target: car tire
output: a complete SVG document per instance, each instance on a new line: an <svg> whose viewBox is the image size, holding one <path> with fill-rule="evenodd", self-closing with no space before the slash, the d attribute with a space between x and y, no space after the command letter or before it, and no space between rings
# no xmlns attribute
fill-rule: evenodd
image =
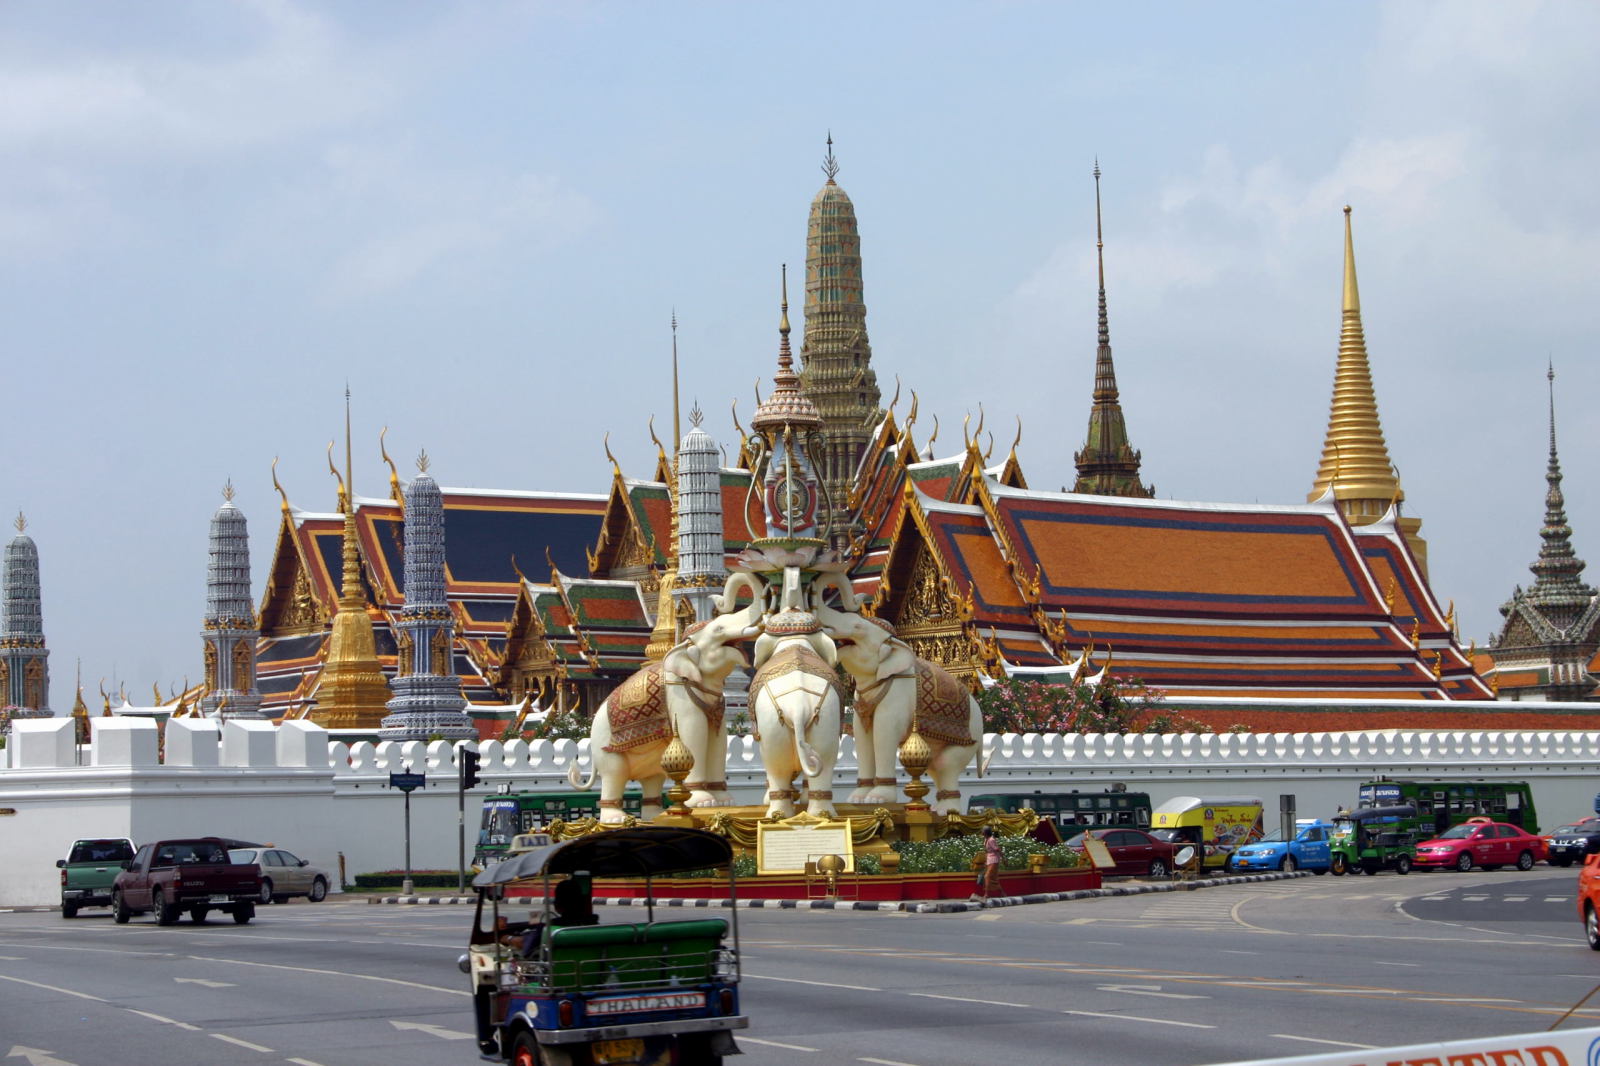
<svg viewBox="0 0 1600 1066"><path fill-rule="evenodd" d="M157 924L165 926L176 924L182 914L176 903L168 903L161 889L155 889L152 895L152 905L156 915Z"/></svg>
<svg viewBox="0 0 1600 1066"><path fill-rule="evenodd" d="M242 925L248 924L253 919L255 912L255 903L244 902L235 905L232 915L235 924Z"/></svg>
<svg viewBox="0 0 1600 1066"><path fill-rule="evenodd" d="M190 912L192 920L197 924L206 922L209 914L210 907L193 907Z"/></svg>
<svg viewBox="0 0 1600 1066"><path fill-rule="evenodd" d="M1167 878L1169 872L1166 862L1159 859L1151 861L1148 868L1147 875L1149 879L1159 880Z"/></svg>
<svg viewBox="0 0 1600 1066"><path fill-rule="evenodd" d="M1335 876L1344 876L1348 871L1348 860L1344 854L1340 853L1333 856L1330 863L1330 872Z"/></svg>
<svg viewBox="0 0 1600 1066"><path fill-rule="evenodd" d="M76 902L67 902L63 901L61 909L63 919L72 919L77 915L78 905Z"/></svg>
<svg viewBox="0 0 1600 1066"><path fill-rule="evenodd" d="M1584 907L1584 925L1586 937L1589 946L1592 950L1600 951L1600 915L1597 915L1594 905L1587 902Z"/></svg>
<svg viewBox="0 0 1600 1066"><path fill-rule="evenodd" d="M1462 852L1454 862L1454 868L1459 872L1465 873L1471 871L1474 864L1474 860L1469 852Z"/></svg>
<svg viewBox="0 0 1600 1066"><path fill-rule="evenodd" d="M1280 871L1287 873L1297 872L1298 866L1297 860L1291 855L1286 855L1280 864Z"/></svg>
<svg viewBox="0 0 1600 1066"><path fill-rule="evenodd" d="M1403 855L1397 857L1394 864L1394 868L1397 874L1402 875L1406 875L1410 873L1412 868L1412 862L1409 856Z"/></svg>
<svg viewBox="0 0 1600 1066"><path fill-rule="evenodd" d="M1563 858L1552 859L1551 862L1556 865L1564 868L1572 866L1573 860L1569 857L1561 857Z"/></svg>
<svg viewBox="0 0 1600 1066"><path fill-rule="evenodd" d="M1316 869L1312 871L1316 876L1322 876L1328 873L1328 869Z"/></svg>
<svg viewBox="0 0 1600 1066"><path fill-rule="evenodd" d="M257 901L260 905L265 906L271 904L274 900L272 892L273 884L269 878L263 878L258 893Z"/></svg>
<svg viewBox="0 0 1600 1066"><path fill-rule="evenodd" d="M328 887L326 882L323 878L319 877L314 880L309 893L308 898L310 902L321 902L326 898Z"/></svg>
<svg viewBox="0 0 1600 1066"><path fill-rule="evenodd" d="M131 916L131 911L127 906L120 890L113 892L112 906L114 923L119 924L127 924Z"/></svg>
<svg viewBox="0 0 1600 1066"><path fill-rule="evenodd" d="M1535 861L1533 856L1530 850L1524 850L1519 855L1516 864L1517 869L1525 872L1532 869Z"/></svg>
<svg viewBox="0 0 1600 1066"><path fill-rule="evenodd" d="M541 1066L544 1061L535 1038L531 1032L524 1030L516 1035L512 1043L509 1061L511 1066Z"/></svg>
<svg viewBox="0 0 1600 1066"><path fill-rule="evenodd" d="M1362 864L1361 869L1364 875L1375 876L1379 872L1381 868L1376 862L1367 861Z"/></svg>

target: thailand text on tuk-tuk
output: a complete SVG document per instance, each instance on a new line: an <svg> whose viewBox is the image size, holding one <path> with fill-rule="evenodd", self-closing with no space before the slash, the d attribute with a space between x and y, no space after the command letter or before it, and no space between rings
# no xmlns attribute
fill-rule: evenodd
<svg viewBox="0 0 1600 1066"><path fill-rule="evenodd" d="M473 878L479 899L468 950L459 963L472 982L479 1049L484 1055L522 1066L563 1066L568 1063L625 1064L657 1062L676 1052L671 1061L720 1064L724 1055L739 1053L731 1032L749 1024L740 1012L737 908L731 907L732 920L717 918L657 922L650 902L643 922L599 924L592 910L592 877L642 877L648 882L654 875L727 867L730 903L737 903L728 840L698 829L638 826L606 831L533 849L496 865ZM513 920L519 892L534 909L525 921Z"/></svg>

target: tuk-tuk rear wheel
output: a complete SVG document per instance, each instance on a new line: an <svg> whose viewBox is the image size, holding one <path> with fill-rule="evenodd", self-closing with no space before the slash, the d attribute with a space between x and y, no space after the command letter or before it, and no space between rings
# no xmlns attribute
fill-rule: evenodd
<svg viewBox="0 0 1600 1066"><path fill-rule="evenodd" d="M1394 867L1396 872L1401 875L1409 874L1412 868L1412 863L1410 857L1405 855L1401 855L1395 860Z"/></svg>
<svg viewBox="0 0 1600 1066"><path fill-rule="evenodd" d="M514 1066L540 1066L544 1061L540 1053L537 1041L532 1032L525 1030L516 1035L513 1041L510 1062Z"/></svg>

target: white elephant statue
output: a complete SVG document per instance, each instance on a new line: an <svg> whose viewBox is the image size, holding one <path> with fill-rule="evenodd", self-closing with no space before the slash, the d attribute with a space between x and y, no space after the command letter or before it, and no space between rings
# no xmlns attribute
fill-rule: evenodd
<svg viewBox="0 0 1600 1066"><path fill-rule="evenodd" d="M807 785L807 814L825 818L837 817L831 789L834 766L838 755L842 717L842 696L834 669L837 658L833 643L822 631L814 614L786 609L769 617L757 643L756 660L763 662L750 683L750 703L768 783L768 816L792 817L798 795L792 784L797 774L805 777Z"/></svg>
<svg viewBox="0 0 1600 1066"><path fill-rule="evenodd" d="M828 582L839 589L847 610L835 610L820 602L825 586L817 589L816 615L838 644L838 660L855 682L855 737L858 767L857 786L848 799L851 803L895 803L899 796L896 774L898 748L910 732L913 719L933 754L927 770L936 788L931 807L936 813L962 813L959 776L980 750L983 737L982 711L966 686L940 666L917 657L909 645L897 637L893 626L885 620L863 616L852 609L857 603L844 586Z"/></svg>
<svg viewBox="0 0 1600 1066"><path fill-rule="evenodd" d="M726 735L723 720L723 684L732 670L747 663L735 642L757 634L766 608L766 587L747 574L733 574L728 580L718 608L734 606L740 587L750 590L753 602L691 627L661 662L646 665L622 683L597 710L590 730L590 774L584 780L576 763L569 766L568 779L572 787L588 790L600 779L600 821L608 825L623 822L622 796L629 781L639 781L644 798L640 817L648 822L661 812L662 756L675 731L695 760L685 783L691 790L688 806L724 806L732 804L725 779Z"/></svg>

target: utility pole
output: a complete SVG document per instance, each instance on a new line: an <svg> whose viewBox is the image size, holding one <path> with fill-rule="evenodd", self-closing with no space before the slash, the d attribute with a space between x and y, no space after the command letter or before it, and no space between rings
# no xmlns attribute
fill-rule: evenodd
<svg viewBox="0 0 1600 1066"><path fill-rule="evenodd" d="M464 747L459 748L460 755L458 783L458 894L464 893L466 864L465 856L464 801L466 792L479 783L480 755L478 751Z"/></svg>

